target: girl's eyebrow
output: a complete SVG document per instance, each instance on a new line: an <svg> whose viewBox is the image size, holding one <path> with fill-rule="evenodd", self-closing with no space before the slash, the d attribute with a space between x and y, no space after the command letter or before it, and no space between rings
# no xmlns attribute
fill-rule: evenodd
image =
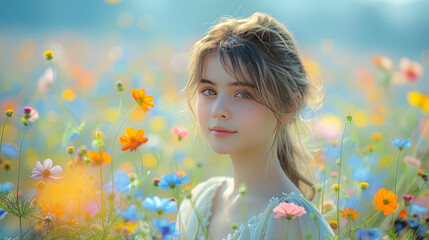
<svg viewBox="0 0 429 240"><path fill-rule="evenodd" d="M243 86L252 88L256 89L256 86L254 84L246 82L231 82L226 85L231 86ZM209 80L205 79L201 79L200 81L200 85L202 83L210 84L216 86L216 83L213 82Z"/></svg>

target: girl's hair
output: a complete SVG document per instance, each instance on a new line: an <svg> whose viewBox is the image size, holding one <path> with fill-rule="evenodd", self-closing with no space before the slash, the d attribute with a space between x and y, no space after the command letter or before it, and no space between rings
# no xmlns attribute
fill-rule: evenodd
<svg viewBox="0 0 429 240"><path fill-rule="evenodd" d="M295 117L301 112L306 105L313 103L319 103L321 99L320 89L314 88L307 79L307 74L293 38L285 26L267 14L257 12L246 19L226 17L220 18L218 23L211 27L207 34L194 44L188 68L189 80L184 90L187 104L196 120L193 105L202 75L205 57L210 54L218 54L226 71L241 82L249 82L257 86L259 97L254 100L269 108L274 114L278 121L275 131L274 140L270 148L270 159L277 141L277 152L280 163L284 172L299 189L307 194L306 190L310 190L312 194L308 198L313 199L315 192L312 182L301 173L306 168L305 162L314 158L303 146L300 137L299 124L304 123ZM287 123L282 119L290 119ZM226 64L229 59L231 65Z"/></svg>

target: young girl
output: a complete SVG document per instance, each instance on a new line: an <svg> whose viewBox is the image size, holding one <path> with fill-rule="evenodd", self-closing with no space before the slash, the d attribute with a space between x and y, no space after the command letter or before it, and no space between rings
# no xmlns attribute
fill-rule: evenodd
<svg viewBox="0 0 429 240"><path fill-rule="evenodd" d="M214 151L220 154L229 154L232 166L233 177L213 177L199 184L192 190L191 199L184 199L180 207L177 219L177 226L181 233L181 239L306 239L328 239L335 235L327 222L311 202L302 195L304 184L311 187L313 197L315 191L310 181L300 173L300 165L311 156L308 152L298 147L300 140L293 131L301 120L296 116L310 100L310 87L305 70L292 37L286 28L276 20L266 14L255 13L246 19L226 18L212 27L206 35L194 45L188 70L190 78L185 89L186 98L191 111L197 120L201 131ZM273 209L283 202L292 203L305 209L305 214L289 221L286 217L276 218ZM246 186L246 192L240 191L240 186Z"/></svg>

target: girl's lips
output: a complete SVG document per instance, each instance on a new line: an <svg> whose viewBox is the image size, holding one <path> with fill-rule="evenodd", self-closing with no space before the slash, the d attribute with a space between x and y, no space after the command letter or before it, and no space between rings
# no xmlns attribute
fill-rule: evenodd
<svg viewBox="0 0 429 240"><path fill-rule="evenodd" d="M232 132L220 131L212 130L211 133L212 131L213 135L218 136L228 136L233 134L236 132Z"/></svg>

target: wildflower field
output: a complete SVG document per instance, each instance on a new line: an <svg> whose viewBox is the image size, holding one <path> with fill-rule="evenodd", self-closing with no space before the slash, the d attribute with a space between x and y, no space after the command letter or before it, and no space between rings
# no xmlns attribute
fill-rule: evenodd
<svg viewBox="0 0 429 240"><path fill-rule="evenodd" d="M180 229L176 228L176 214L182 200L190 197L190 191L197 184L213 176L231 175L228 156L215 154L196 131L196 122L185 110L184 97L180 92L187 80L185 69L189 52L193 39L186 43L185 49L177 50L172 42L153 42L137 51L135 46L120 45L120 40L99 41L83 36L54 35L49 37L24 38L8 47L11 38L0 38L1 61L0 92L0 239L171 239L179 237ZM312 201L329 223L336 235L332 239L429 239L429 181L429 83L428 79L429 51L422 48L420 58L376 53L347 56L352 51L334 48L336 42L326 39L316 47L316 51L302 47L302 56L309 76L322 82L326 91L322 109L307 108L299 116L311 129L314 162L307 167L315 185L316 195ZM306 214L295 205L283 203L276 208L278 218L294 219ZM128 23L123 15L118 25ZM231 231L237 229L238 223L231 226Z"/></svg>

